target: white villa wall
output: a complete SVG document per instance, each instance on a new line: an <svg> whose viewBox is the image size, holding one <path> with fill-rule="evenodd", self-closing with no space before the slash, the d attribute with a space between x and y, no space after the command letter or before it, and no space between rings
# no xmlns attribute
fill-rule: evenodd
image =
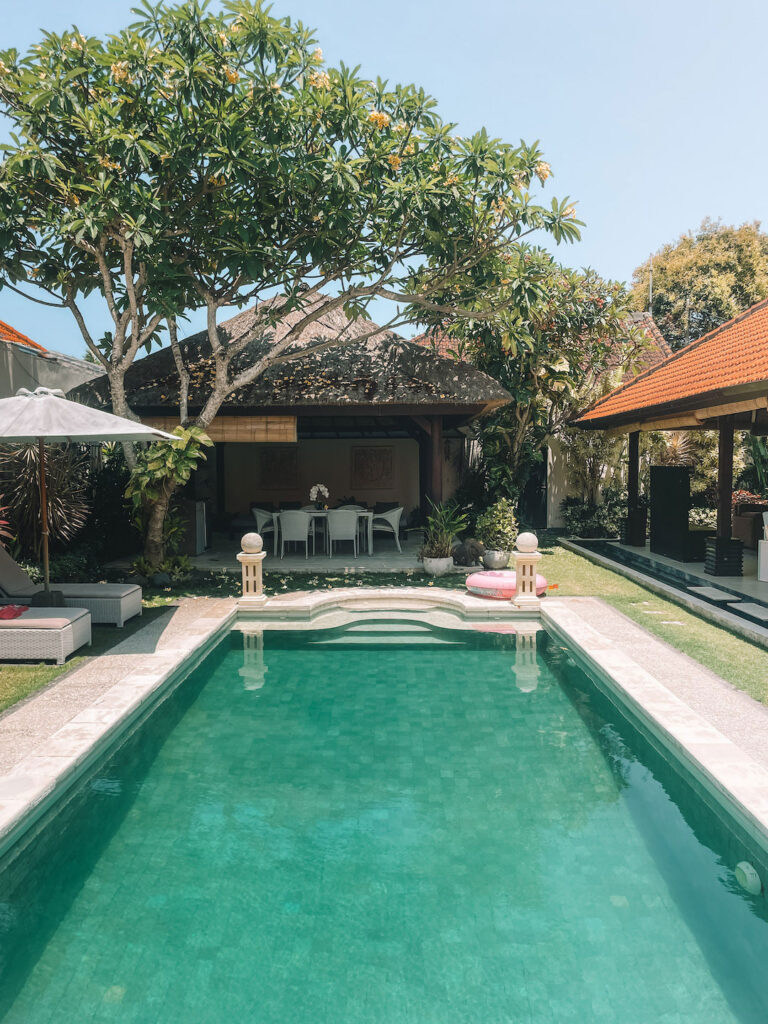
<svg viewBox="0 0 768 1024"><path fill-rule="evenodd" d="M60 389L66 391L98 376L104 372L101 367L61 353L48 351L43 353L19 344L0 340L0 398L13 396L21 388L32 390L40 386Z"/></svg>
<svg viewBox="0 0 768 1024"><path fill-rule="evenodd" d="M559 442L556 438L552 438L549 443L547 459L547 528L560 528L564 526L561 510L561 502L572 492L568 483L565 460Z"/></svg>
<svg viewBox="0 0 768 1024"><path fill-rule="evenodd" d="M227 443L223 452L225 512L229 514L247 513L251 503L290 501L308 502L309 488L316 483L324 483L330 490L330 505L335 504L339 497L351 496L370 505L378 501L397 501L409 509L419 505L419 452L417 443L410 439L367 440L363 439L308 439L299 441L296 450L297 465L293 485L285 481L270 479L263 473L261 450L267 449L279 455L278 450L287 447L271 444ZM362 487L352 483L352 448L390 448L392 452L392 477L389 486Z"/></svg>

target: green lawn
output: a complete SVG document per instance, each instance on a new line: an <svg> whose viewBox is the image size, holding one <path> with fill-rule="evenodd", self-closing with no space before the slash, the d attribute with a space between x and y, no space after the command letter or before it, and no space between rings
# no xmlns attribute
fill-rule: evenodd
<svg viewBox="0 0 768 1024"><path fill-rule="evenodd" d="M602 599L649 631L700 662L759 701L768 704L768 651L702 619L670 601L612 571L605 569L553 542L543 545L542 573L558 588L551 591L553 596L594 596ZM0 673L0 712L6 708L82 663L85 659L102 653L184 596L235 596L239 595L240 575L235 573L197 573L189 583L176 590L145 590L145 616L131 620L123 630L102 626L94 627L92 647L87 654L74 657L64 666L21 664L4 665ZM370 586L393 588L406 586L464 588L464 575L458 575L432 580L416 568L411 573L317 574L265 573L265 590L269 595L310 588L332 589L337 587Z"/></svg>

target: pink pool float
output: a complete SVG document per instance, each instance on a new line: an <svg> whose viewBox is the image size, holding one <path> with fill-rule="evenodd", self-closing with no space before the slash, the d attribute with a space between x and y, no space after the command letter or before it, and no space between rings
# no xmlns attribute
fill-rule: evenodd
<svg viewBox="0 0 768 1024"><path fill-rule="evenodd" d="M466 580L466 586L470 593L486 598L511 600L514 596L516 587L516 573L512 570L492 570L477 572L469 575ZM547 588L547 579L538 573L536 579L536 590L537 596L541 596Z"/></svg>

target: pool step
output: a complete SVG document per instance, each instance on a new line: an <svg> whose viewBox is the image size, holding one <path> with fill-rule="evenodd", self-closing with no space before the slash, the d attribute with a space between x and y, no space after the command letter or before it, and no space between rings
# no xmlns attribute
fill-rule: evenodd
<svg viewBox="0 0 768 1024"><path fill-rule="evenodd" d="M430 627L417 623L404 623L380 621L369 621L356 623L347 627L345 633L369 633L374 632L381 633L385 632L410 633L431 633Z"/></svg>
<svg viewBox="0 0 768 1024"><path fill-rule="evenodd" d="M465 646L464 641L445 639L430 633L382 631L367 630L363 632L346 632L340 635L310 641L310 646L359 646L401 642L405 645L412 646Z"/></svg>

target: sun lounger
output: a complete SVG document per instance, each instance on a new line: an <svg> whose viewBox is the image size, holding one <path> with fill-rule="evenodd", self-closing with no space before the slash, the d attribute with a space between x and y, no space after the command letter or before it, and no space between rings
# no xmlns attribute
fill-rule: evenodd
<svg viewBox="0 0 768 1024"><path fill-rule="evenodd" d="M59 664L63 664L67 656L82 646L91 644L91 617L88 611L82 608L34 608L30 607L16 618L0 620L0 660L54 660Z"/></svg>
<svg viewBox="0 0 768 1024"><path fill-rule="evenodd" d="M142 589L136 584L86 583L53 583L52 589L62 594L65 607L85 609L90 612L92 622L112 624L122 627L127 620L142 612ZM0 603L30 603L43 593L42 588L33 582L23 570L4 549L0 547Z"/></svg>

